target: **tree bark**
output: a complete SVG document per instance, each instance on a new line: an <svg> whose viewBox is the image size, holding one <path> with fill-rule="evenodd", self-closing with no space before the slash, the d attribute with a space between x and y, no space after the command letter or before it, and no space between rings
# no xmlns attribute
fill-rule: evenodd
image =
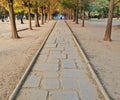
<svg viewBox="0 0 120 100"><path fill-rule="evenodd" d="M74 15L73 22L77 21L76 20L76 10L74 10Z"/></svg>
<svg viewBox="0 0 120 100"><path fill-rule="evenodd" d="M105 41L111 41L111 37L112 23L113 12L114 4L114 0L110 0L109 12L108 16L108 20L105 33L104 40Z"/></svg>
<svg viewBox="0 0 120 100"><path fill-rule="evenodd" d="M42 13L41 18L42 24L44 24L44 10L42 6L41 9Z"/></svg>
<svg viewBox="0 0 120 100"><path fill-rule="evenodd" d="M32 30L32 28L31 17L30 4L30 2L28 6L28 11L29 23L29 29Z"/></svg>
<svg viewBox="0 0 120 100"><path fill-rule="evenodd" d="M119 6L117 6L117 18L119 21L120 14L119 16L120 9L119 11Z"/></svg>
<svg viewBox="0 0 120 100"><path fill-rule="evenodd" d="M78 24L78 2L79 4L78 0L77 0L76 9L76 24Z"/></svg>
<svg viewBox="0 0 120 100"><path fill-rule="evenodd" d="M13 0L8 0L9 4L9 12L11 25L11 32L12 30L11 38L15 39L19 38L17 31L15 20L15 16L13 6Z"/></svg>
<svg viewBox="0 0 120 100"><path fill-rule="evenodd" d="M51 20L51 16L50 7L51 9L50 5L50 1L48 1L48 16L47 14L48 18L48 22L49 21Z"/></svg>
<svg viewBox="0 0 120 100"><path fill-rule="evenodd" d="M89 10L88 15L88 20L90 20L91 19L90 12Z"/></svg>
<svg viewBox="0 0 120 100"><path fill-rule="evenodd" d="M74 19L73 18L72 13L72 9L70 9L70 20Z"/></svg>
<svg viewBox="0 0 120 100"><path fill-rule="evenodd" d="M46 16L47 18L45 11L44 13L44 21L46 24Z"/></svg>
<svg viewBox="0 0 120 100"><path fill-rule="evenodd" d="M84 27L85 15L85 9L83 7L82 14L82 27Z"/></svg>
<svg viewBox="0 0 120 100"><path fill-rule="evenodd" d="M36 7L35 12L35 25L36 27L40 27L38 16L38 9Z"/></svg>

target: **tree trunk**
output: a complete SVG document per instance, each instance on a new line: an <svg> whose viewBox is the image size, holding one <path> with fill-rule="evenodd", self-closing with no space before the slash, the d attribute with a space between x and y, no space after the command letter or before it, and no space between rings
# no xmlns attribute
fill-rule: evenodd
<svg viewBox="0 0 120 100"><path fill-rule="evenodd" d="M41 9L42 13L41 18L42 24L44 24L44 10L42 6Z"/></svg>
<svg viewBox="0 0 120 100"><path fill-rule="evenodd" d="M38 9L35 9L35 25L36 27L40 27L38 16Z"/></svg>
<svg viewBox="0 0 120 100"><path fill-rule="evenodd" d="M51 20L51 16L50 7L50 1L48 1L48 16L47 14L48 18L48 22L49 21Z"/></svg>
<svg viewBox="0 0 120 100"><path fill-rule="evenodd" d="M74 10L74 15L73 22L77 21L76 20L76 10Z"/></svg>
<svg viewBox="0 0 120 100"><path fill-rule="evenodd" d="M117 6L117 17L118 21L120 16L119 15L120 10L119 12L119 6Z"/></svg>
<svg viewBox="0 0 120 100"><path fill-rule="evenodd" d="M11 25L11 32L12 30L11 38L15 39L19 38L17 31L15 20L15 18L13 6L13 0L8 0L9 4L9 12Z"/></svg>
<svg viewBox="0 0 120 100"><path fill-rule="evenodd" d="M88 20L90 20L91 19L90 12L89 10L88 15Z"/></svg>
<svg viewBox="0 0 120 100"><path fill-rule="evenodd" d="M72 9L70 9L70 20L74 19L73 18L72 13Z"/></svg>
<svg viewBox="0 0 120 100"><path fill-rule="evenodd" d="M29 29L32 30L32 28L31 17L30 4L29 2L28 11L29 23Z"/></svg>
<svg viewBox="0 0 120 100"><path fill-rule="evenodd" d="M83 7L82 14L82 27L84 27L85 15L85 9Z"/></svg>
<svg viewBox="0 0 120 100"><path fill-rule="evenodd" d="M111 41L111 36L112 24L113 10L114 4L114 0L110 0L109 12L108 16L108 20L105 33L104 41Z"/></svg>
<svg viewBox="0 0 120 100"><path fill-rule="evenodd" d="M49 22L52 18L50 10L48 13L48 20Z"/></svg>
<svg viewBox="0 0 120 100"><path fill-rule="evenodd" d="M78 0L77 0L76 11L76 24L78 24Z"/></svg>
<svg viewBox="0 0 120 100"><path fill-rule="evenodd" d="M46 13L44 13L44 21L46 24Z"/></svg>

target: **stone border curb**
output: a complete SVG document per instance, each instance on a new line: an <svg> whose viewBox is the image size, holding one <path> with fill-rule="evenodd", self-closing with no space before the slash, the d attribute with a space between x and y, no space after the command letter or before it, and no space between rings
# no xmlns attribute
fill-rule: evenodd
<svg viewBox="0 0 120 100"><path fill-rule="evenodd" d="M98 86L105 98L105 100L111 100L109 95L108 94L108 93L103 86L96 74L94 70L92 64L91 66L89 59L88 61L87 55L86 55L84 50L81 45L78 41L75 35L74 34L73 30L71 28L66 21L65 21L71 32L73 33L72 36L75 42L75 43L82 54L83 57L88 66L89 69L92 75L93 79L95 79L96 82Z"/></svg>
<svg viewBox="0 0 120 100"><path fill-rule="evenodd" d="M42 43L40 47L37 51L35 55L31 61L23 75L17 85L13 92L10 96L8 100L15 100L16 97L19 92L27 77L32 69L34 64L35 64L36 60L37 59L39 54L44 46L47 40L50 35L50 34L53 30L57 22L57 21L52 25L52 29L51 29L47 32L48 34Z"/></svg>

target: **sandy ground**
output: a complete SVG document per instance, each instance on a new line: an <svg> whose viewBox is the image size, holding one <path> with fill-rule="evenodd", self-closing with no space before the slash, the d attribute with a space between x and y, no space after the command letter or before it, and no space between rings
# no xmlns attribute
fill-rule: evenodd
<svg viewBox="0 0 120 100"><path fill-rule="evenodd" d="M83 29L81 26L81 22L77 25L71 21L68 21L68 22L75 34L77 38L81 44L87 55L89 59L95 70L95 71L100 79L103 85L107 90L109 94L110 95L112 100L120 100L120 26L118 25L113 27L112 34L112 42L107 42L103 41L104 34L105 30L105 25L93 24L87 23Z"/></svg>
<svg viewBox="0 0 120 100"><path fill-rule="evenodd" d="M48 33L49 29L51 28L54 21L50 21L50 22L43 25L39 28L35 28L34 26L34 30L31 31L31 30L20 31L18 35L23 38L19 39L10 39L9 35L2 35L0 33L0 100L7 100L10 95L19 81L21 77L26 69L31 60L40 46L42 42L45 38L45 37ZM10 31L9 30L9 29L5 31L6 32ZM7 26L6 24L6 26L4 25L6 28ZM2 31L4 31L3 29Z"/></svg>

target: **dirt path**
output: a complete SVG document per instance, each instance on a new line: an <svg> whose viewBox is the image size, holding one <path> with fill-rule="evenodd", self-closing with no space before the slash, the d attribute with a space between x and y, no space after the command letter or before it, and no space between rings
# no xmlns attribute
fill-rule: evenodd
<svg viewBox="0 0 120 100"><path fill-rule="evenodd" d="M55 21L50 21L52 22L47 23L39 28L33 28L35 29L31 31L29 30L19 32L20 37L22 37L21 39L15 40L10 39L8 36L0 36L0 100L7 100L10 95L18 82L23 74L25 70L30 62L35 53L41 44L41 43L45 37L54 22Z"/></svg>
<svg viewBox="0 0 120 100"><path fill-rule="evenodd" d="M105 26L92 24L86 24L85 28L83 28L81 27L81 23L77 25L72 22L73 21L68 21L69 24L72 28L75 33L76 36L79 41L84 49L90 61L94 67L95 70L97 74L113 100L120 100L120 66L120 33L120 28L118 26L114 26L113 28L112 35L112 42L104 42L103 40L105 28Z"/></svg>

